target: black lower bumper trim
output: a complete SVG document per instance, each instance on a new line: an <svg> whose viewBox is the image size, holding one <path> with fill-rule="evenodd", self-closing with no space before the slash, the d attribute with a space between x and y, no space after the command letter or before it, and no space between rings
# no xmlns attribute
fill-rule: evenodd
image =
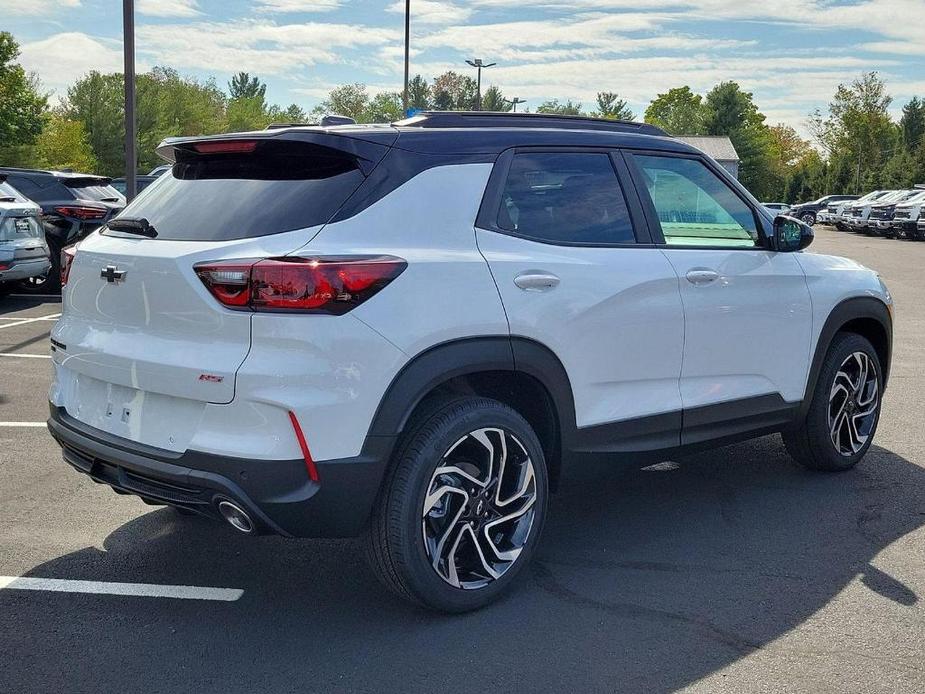
<svg viewBox="0 0 925 694"><path fill-rule="evenodd" d="M189 451L181 454L136 443L87 426L71 417L61 408L50 406L49 431L61 446L65 462L100 483L107 484L117 491L136 495L148 501L178 506L218 519L217 500L227 497L240 505L252 518L259 532L299 537L346 537L358 535L365 525L378 492L394 440L390 437L368 437L362 454L355 458L318 462L320 483L310 481L303 460L253 460Z"/></svg>

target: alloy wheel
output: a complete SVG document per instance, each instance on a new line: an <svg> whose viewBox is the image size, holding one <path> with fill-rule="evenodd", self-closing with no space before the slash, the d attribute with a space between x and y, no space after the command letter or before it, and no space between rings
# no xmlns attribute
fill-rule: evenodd
<svg viewBox="0 0 925 694"><path fill-rule="evenodd" d="M482 588L502 576L516 562L528 540L536 512L537 490L534 465L524 445L511 433L499 428L482 428L464 435L448 449L431 476L422 510L422 532L426 553L435 572L450 586L468 590Z"/></svg>
<svg viewBox="0 0 925 694"><path fill-rule="evenodd" d="M830 394L828 409L828 420L831 441L841 455L849 457L858 453L867 443L877 418L877 412L880 404L878 375L875 364L865 352L857 351L849 355L843 362L836 374Z"/></svg>

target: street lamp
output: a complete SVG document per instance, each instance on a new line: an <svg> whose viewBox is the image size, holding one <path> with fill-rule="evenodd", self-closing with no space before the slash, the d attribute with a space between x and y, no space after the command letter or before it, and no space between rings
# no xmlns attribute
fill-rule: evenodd
<svg viewBox="0 0 925 694"><path fill-rule="evenodd" d="M137 165L136 142L135 95L134 9L134 0L123 0L124 88L125 148L125 163L126 199L131 201L136 193L136 173Z"/></svg>
<svg viewBox="0 0 925 694"><path fill-rule="evenodd" d="M478 71L477 75L477 93L476 110L481 111L481 72L482 68L488 68L496 65L497 63L484 64L481 59L476 58L472 60L466 60L466 63L473 67L476 67Z"/></svg>
<svg viewBox="0 0 925 694"><path fill-rule="evenodd" d="M514 114L517 112L517 105L527 102L525 99L520 99L519 97L515 97L515 98L508 100L512 105Z"/></svg>

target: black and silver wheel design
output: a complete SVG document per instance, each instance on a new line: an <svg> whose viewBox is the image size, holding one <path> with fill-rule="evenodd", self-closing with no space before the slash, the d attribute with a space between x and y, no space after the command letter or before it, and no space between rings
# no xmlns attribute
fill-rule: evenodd
<svg viewBox="0 0 925 694"><path fill-rule="evenodd" d="M536 482L533 463L523 444L511 433L499 428L481 428L465 435L450 447L432 474L422 511L422 534L426 552L436 573L452 587L466 589L478 589L499 578L516 562L530 533L535 514Z"/></svg>
<svg viewBox="0 0 925 694"><path fill-rule="evenodd" d="M366 534L367 556L376 575L393 593L427 607L448 612L462 612L482 607L505 592L527 564L535 550L544 521L548 491L544 451L533 428L516 410L495 400L475 396L457 396L450 399L425 402L418 409L404 436Z"/></svg>
<svg viewBox="0 0 925 694"><path fill-rule="evenodd" d="M816 222L816 214L812 212L805 212L800 217L801 221L811 226L813 226Z"/></svg>
<svg viewBox="0 0 925 694"><path fill-rule="evenodd" d="M785 444L792 457L806 467L817 470L834 471L847 470L855 466L864 456L871 445L879 420L883 383L883 375L879 356L869 340L858 334L843 333L835 336L823 362L804 418L782 434Z"/></svg>
<svg viewBox="0 0 925 694"><path fill-rule="evenodd" d="M865 352L857 351L848 356L842 363L835 376L829 397L828 416L830 438L837 451L841 454L849 457L858 453L867 443L876 420L880 401L879 394L879 380L876 367Z"/></svg>

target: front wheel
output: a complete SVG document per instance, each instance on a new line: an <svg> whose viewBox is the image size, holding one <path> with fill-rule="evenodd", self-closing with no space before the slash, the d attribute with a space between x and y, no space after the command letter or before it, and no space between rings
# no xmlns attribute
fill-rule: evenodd
<svg viewBox="0 0 925 694"><path fill-rule="evenodd" d="M545 516L548 488L543 450L532 428L517 412L500 402L478 397L466 397L437 405L431 415L418 419L404 439L367 532L367 554L374 571L385 586L402 597L435 610L457 613L483 607L504 593L530 559L537 544Z"/></svg>
<svg viewBox="0 0 925 694"><path fill-rule="evenodd" d="M807 468L828 471L850 470L863 458L871 445L879 420L883 384L881 365L876 351L868 340L857 334L843 333L836 336L824 360L810 405L804 420L793 429L783 433L784 443L792 457Z"/></svg>
<svg viewBox="0 0 925 694"><path fill-rule="evenodd" d="M800 219L805 223L811 226L816 223L816 214L812 212L808 212L801 215Z"/></svg>

